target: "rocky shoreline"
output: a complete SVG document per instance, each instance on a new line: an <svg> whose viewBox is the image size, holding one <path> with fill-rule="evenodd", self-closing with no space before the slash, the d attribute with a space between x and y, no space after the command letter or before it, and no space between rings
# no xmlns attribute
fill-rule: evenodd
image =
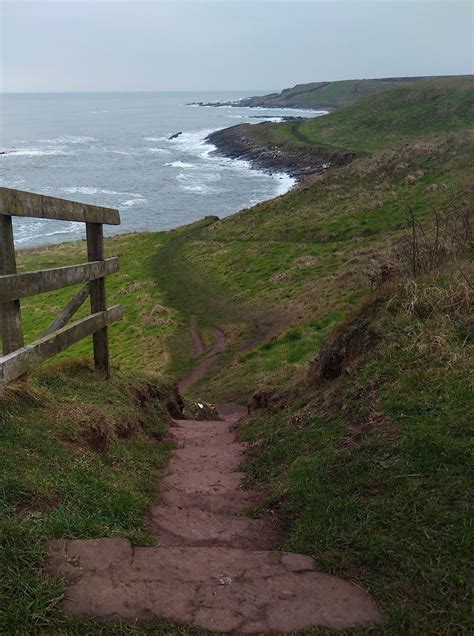
<svg viewBox="0 0 474 636"><path fill-rule="evenodd" d="M300 184L310 180L332 168L339 167L346 165L356 158L356 153L339 151L331 148L303 146L296 149L276 146L263 145L253 138L252 130L265 124L240 124L211 133L206 140L217 147L216 152L230 158L247 160L257 168L272 172L286 172Z"/></svg>
<svg viewBox="0 0 474 636"><path fill-rule="evenodd" d="M288 109L303 110L321 112L331 112L336 109L333 105L323 106L313 106L302 103L290 103L276 104L271 101L262 101L258 98L245 98L237 101L193 102L187 103L186 106L213 107L239 107L271 109L276 110Z"/></svg>

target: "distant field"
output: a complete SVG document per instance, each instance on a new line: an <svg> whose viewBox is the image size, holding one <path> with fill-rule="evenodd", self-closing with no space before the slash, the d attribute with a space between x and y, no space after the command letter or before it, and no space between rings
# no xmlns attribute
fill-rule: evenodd
<svg viewBox="0 0 474 636"><path fill-rule="evenodd" d="M253 106L280 107L325 108L338 109L352 104L367 96L398 87L403 84L411 85L414 83L433 78L419 77L364 79L323 82L316 82L305 84L301 84L285 89L278 93L252 97L242 100L243 105Z"/></svg>

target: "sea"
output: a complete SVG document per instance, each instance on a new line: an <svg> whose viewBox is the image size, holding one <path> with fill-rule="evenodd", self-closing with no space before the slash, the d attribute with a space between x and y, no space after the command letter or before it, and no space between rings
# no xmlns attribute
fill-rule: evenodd
<svg viewBox="0 0 474 636"><path fill-rule="evenodd" d="M265 120L278 121L285 116L316 116L318 112L305 110L246 108L223 106L190 106L192 102L233 101L254 93L193 93L149 92L143 93L6 94L0 96L1 123L0 130L0 185L119 209L122 225L105 227L106 235L139 231L168 230L197 220L207 215L227 216L253 204L286 193L295 183L287 174L254 169L249 162L221 157L205 139L211 132L243 122L254 124ZM80 239L84 237L84 224L15 217L14 232L16 247L23 248Z"/></svg>

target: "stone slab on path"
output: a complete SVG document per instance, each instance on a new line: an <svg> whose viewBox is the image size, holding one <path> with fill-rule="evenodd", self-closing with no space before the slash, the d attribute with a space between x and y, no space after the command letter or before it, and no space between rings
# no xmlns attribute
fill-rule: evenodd
<svg viewBox="0 0 474 636"><path fill-rule="evenodd" d="M152 509L151 514L153 531L160 539L160 546L206 546L244 548L248 550L261 550L270 549L275 543L275 531L267 520L253 519L243 516L231 515L227 513L212 512L195 507L187 508L176 506L160 506Z"/></svg>
<svg viewBox="0 0 474 636"><path fill-rule="evenodd" d="M104 619L120 617L126 619L149 620L159 618L178 623L190 623L205 629L221 632L250 633L289 632L303 630L315 625L341 630L356 625L362 626L380 620L380 614L369 595L351 583L315 570L312 557L282 552L245 550L222 548L164 548L150 547L132 548L128 541L120 539L95 540L59 540L50 542L50 569L69 581L63 609L74 616L94 616Z"/></svg>
<svg viewBox="0 0 474 636"><path fill-rule="evenodd" d="M165 619L173 623L190 623L205 629L222 633L280 633L301 631L317 625L338 630L381 621L380 613L369 594L353 583L316 571L312 557L274 551L278 527L271 517L249 518L244 512L258 502L257 494L242 490L245 475L240 469L246 446L237 440L233 425L246 411L241 407L227 403L217 408L221 421L175 420L169 430L177 445L161 485L159 504L150 511L150 525L159 547L133 547L124 539L62 540L50 542L49 572L66 577L67 585L63 609L72 615L135 620Z"/></svg>

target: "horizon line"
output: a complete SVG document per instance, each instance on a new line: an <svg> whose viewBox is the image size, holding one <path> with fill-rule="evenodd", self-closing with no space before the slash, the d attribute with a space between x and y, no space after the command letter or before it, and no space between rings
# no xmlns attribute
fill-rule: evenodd
<svg viewBox="0 0 474 636"><path fill-rule="evenodd" d="M250 92L263 90L262 88L258 89L244 88L211 88L193 89L117 89L99 90L95 89L79 90L32 90L4 91L0 90L0 95L41 94L87 94L91 93L98 94L129 93L180 93L201 92L205 93L214 92ZM453 73L455 74L425 75L427 74L415 75L385 76L358 78L346 78L342 80L314 80L303 82L299 82L292 86L325 82L332 83L346 81L387 80L422 78L430 79L435 78L470 77L474 76L474 73Z"/></svg>

